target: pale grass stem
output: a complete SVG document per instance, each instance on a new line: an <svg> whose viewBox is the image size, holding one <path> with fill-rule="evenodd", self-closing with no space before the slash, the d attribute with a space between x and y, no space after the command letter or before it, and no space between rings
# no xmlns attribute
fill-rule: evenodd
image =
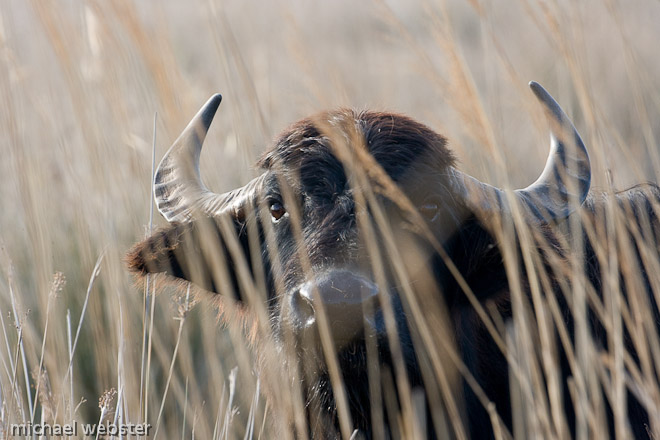
<svg viewBox="0 0 660 440"><path fill-rule="evenodd" d="M26 318L26 316L19 316L17 310L17 306L11 279L10 276L9 289L13 314L14 316L14 323L18 331L17 350L14 362L15 369L18 367L18 354L20 353L25 381L26 395L28 402L28 407L30 414L30 420L34 419L30 386L30 382L28 372L28 368L26 360L23 336L23 324L22 320ZM14 370L14 382L16 381L16 370Z"/></svg>
<svg viewBox="0 0 660 440"><path fill-rule="evenodd" d="M150 284L153 280L151 275L147 275L145 285L143 296L143 324L142 349L140 379L140 408L144 407L143 420L147 424L148 416L148 396L151 359L151 333L153 329L153 319L155 303L155 286L151 295L149 296ZM156 147L156 126L158 113L154 112L151 157L150 190L149 219L148 233L151 234L153 229L154 199L154 195L152 191L155 175Z"/></svg>
<svg viewBox="0 0 660 440"><path fill-rule="evenodd" d="M91 274L84 301L82 310L80 315L75 337L73 343L71 350L66 374L63 381L65 381L70 373L72 374L73 357L77 346L80 333L85 316L89 299L95 281L100 273L100 267L104 257L104 252L101 252L97 259Z"/></svg>
<svg viewBox="0 0 660 440"><path fill-rule="evenodd" d="M183 311L177 319L179 322L179 326L174 351L170 365L166 383L162 398L161 399L161 404L156 422L155 431L153 435L154 440L156 438L160 427L160 423L167 395L169 389L173 371L176 360L184 324L188 311L190 295L190 284L188 284Z"/></svg>

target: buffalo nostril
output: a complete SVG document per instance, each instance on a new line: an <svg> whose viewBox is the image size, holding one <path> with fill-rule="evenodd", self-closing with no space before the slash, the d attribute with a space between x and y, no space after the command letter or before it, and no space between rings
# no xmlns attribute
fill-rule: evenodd
<svg viewBox="0 0 660 440"><path fill-rule="evenodd" d="M312 286L308 283L307 283L294 293L291 306L295 321L304 328L311 326L315 321L315 311L312 302L312 291L311 293Z"/></svg>

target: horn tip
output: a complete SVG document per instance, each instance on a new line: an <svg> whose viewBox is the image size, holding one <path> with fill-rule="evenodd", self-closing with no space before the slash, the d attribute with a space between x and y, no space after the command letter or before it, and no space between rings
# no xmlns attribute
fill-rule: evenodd
<svg viewBox="0 0 660 440"><path fill-rule="evenodd" d="M206 129L208 129L222 100L222 94L217 93L212 95L203 107L202 110L202 121Z"/></svg>
<svg viewBox="0 0 660 440"><path fill-rule="evenodd" d="M553 118L560 122L565 119L568 120L567 116L564 113L560 106L548 91L536 81L530 81L529 86L534 94L538 100L542 103Z"/></svg>
<svg viewBox="0 0 660 440"><path fill-rule="evenodd" d="M528 84L530 88L533 92L539 99L546 100L546 96L550 96L546 90L542 85L535 81L530 81Z"/></svg>

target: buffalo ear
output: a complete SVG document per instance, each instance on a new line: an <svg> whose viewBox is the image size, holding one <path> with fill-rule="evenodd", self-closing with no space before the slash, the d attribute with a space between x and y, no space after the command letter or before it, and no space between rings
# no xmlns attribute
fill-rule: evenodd
<svg viewBox="0 0 660 440"><path fill-rule="evenodd" d="M245 261L249 265L249 250L246 229L242 223L230 216L224 216L217 218L206 217L183 223L173 223L158 230L149 237L133 246L126 256L128 269L141 277L151 273L164 273L174 278L189 281L207 291L232 296L240 300L237 266Z"/></svg>

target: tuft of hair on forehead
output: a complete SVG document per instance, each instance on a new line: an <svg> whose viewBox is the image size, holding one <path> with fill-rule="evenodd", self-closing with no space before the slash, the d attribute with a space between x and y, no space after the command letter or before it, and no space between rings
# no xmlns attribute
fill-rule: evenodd
<svg viewBox="0 0 660 440"><path fill-rule="evenodd" d="M371 111L359 111L343 108L336 110L323 112L295 123L282 132L273 145L261 158L257 165L262 168L269 169L276 167L299 169L312 162L326 164L336 160L332 143L339 139L351 149L366 146L368 151L391 178L396 181L411 165L424 163L438 170L455 164L455 157L447 147L445 138L428 127L406 116L394 113ZM355 135L362 137L355 143Z"/></svg>

